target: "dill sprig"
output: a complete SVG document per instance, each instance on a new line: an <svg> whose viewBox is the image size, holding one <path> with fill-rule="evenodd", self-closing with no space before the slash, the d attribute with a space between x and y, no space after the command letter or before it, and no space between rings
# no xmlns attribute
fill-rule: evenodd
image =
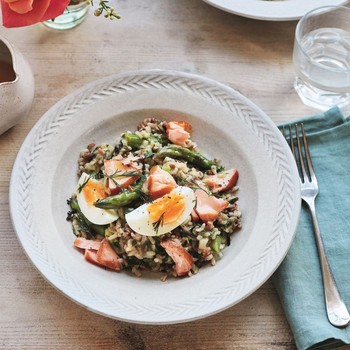
<svg viewBox="0 0 350 350"><path fill-rule="evenodd" d="M164 221L164 216L165 212L163 213L162 213L158 220L156 222L152 223L152 225L156 233L158 234L159 229L162 225L163 227Z"/></svg>
<svg viewBox="0 0 350 350"><path fill-rule="evenodd" d="M81 192L84 187L89 181L92 177L93 176L88 176L84 181L83 183L78 186L78 190L77 188L78 193L82 193Z"/></svg>
<svg viewBox="0 0 350 350"><path fill-rule="evenodd" d="M111 180L117 188L118 188L122 191L126 190L117 182L116 178L121 178L135 176L142 178L146 177L145 176L137 170L127 171L116 170L113 174L109 175L105 175L105 177Z"/></svg>
<svg viewBox="0 0 350 350"><path fill-rule="evenodd" d="M133 176L144 177L146 176L139 172L139 170L124 171L120 170L116 170L113 174L109 175L106 175L104 176L111 179L116 178L129 177Z"/></svg>
<svg viewBox="0 0 350 350"><path fill-rule="evenodd" d="M208 196L212 195L212 194L208 186L203 182L200 183L196 180L192 178L190 179L188 179L184 177L180 177L179 182L181 182L181 185L186 185L191 188L195 190L201 190L205 192Z"/></svg>

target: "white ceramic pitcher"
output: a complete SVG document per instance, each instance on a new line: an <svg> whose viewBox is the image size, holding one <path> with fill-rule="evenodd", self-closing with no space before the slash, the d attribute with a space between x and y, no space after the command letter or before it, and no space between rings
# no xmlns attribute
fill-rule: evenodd
<svg viewBox="0 0 350 350"><path fill-rule="evenodd" d="M33 100L35 87L33 73L28 63L19 50L6 39L0 35L0 135L19 122L22 118L26 117L31 107Z"/></svg>

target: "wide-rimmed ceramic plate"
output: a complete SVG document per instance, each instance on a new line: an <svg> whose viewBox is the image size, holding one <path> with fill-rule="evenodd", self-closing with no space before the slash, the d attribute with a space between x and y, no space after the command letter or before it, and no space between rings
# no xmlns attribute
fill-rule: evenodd
<svg viewBox="0 0 350 350"><path fill-rule="evenodd" d="M308 12L318 7L329 5L342 5L348 2L345 0L281 0L277 1L265 0L203 0L206 2L225 11L245 17L262 20L279 21L295 20L299 19Z"/></svg>
<svg viewBox="0 0 350 350"><path fill-rule="evenodd" d="M299 180L293 159L286 143L273 123L258 107L233 89L206 78L182 73L156 70L136 72L108 77L85 86L62 100L53 107L38 121L25 140L18 154L13 170L10 186L10 207L14 226L23 247L32 262L49 282L71 299L92 311L116 319L140 323L156 324L184 322L201 318L223 310L237 303L252 293L268 279L285 257L294 236L300 209ZM171 278L162 283L157 274L145 275L139 278L125 272L119 273L105 270L85 261L82 254L73 247L74 236L65 216L68 210L66 200L75 191L77 180L77 158L80 151L90 143L115 142L124 130L134 130L140 121L150 116L165 120L184 119L191 123L194 129L192 137L209 158L219 157L227 167L236 167L240 172L239 204L243 214L243 228L233 236L231 245L224 250L223 258L215 265L203 268L195 276L177 279Z"/></svg>

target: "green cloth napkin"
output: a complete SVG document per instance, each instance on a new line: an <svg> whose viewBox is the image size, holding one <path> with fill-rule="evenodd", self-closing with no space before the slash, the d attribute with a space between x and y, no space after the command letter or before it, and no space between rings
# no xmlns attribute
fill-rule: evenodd
<svg viewBox="0 0 350 350"><path fill-rule="evenodd" d="M297 122L303 122L308 136L308 143L315 171L319 185L319 194L316 199L316 210L320 228L329 262L340 293L345 303L350 311L350 120L346 119L338 108L334 108L322 114L298 120ZM303 205L295 239L285 259L273 276L273 280L279 295L297 344L298 349L336 349L350 343L350 326L340 329L333 326L328 322L325 307L321 272L311 219L308 209ZM345 348L350 349L350 345Z"/></svg>

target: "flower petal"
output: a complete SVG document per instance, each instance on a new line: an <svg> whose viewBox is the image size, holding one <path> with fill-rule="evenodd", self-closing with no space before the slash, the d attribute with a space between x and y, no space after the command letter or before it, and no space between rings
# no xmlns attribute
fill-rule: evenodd
<svg viewBox="0 0 350 350"><path fill-rule="evenodd" d="M63 13L67 6L69 5L70 1L71 0L51 0L49 6L46 11L44 17L40 20L43 21L51 19L52 19Z"/></svg>
<svg viewBox="0 0 350 350"><path fill-rule="evenodd" d="M33 0L17 0L19 1L9 2L9 5L10 9L16 13L20 14L24 14L32 10L32 8Z"/></svg>
<svg viewBox="0 0 350 350"><path fill-rule="evenodd" d="M30 25L50 19L58 16L63 13L64 9L68 6L70 0L34 0L32 6L32 10L26 13L22 14L14 12L10 7L10 4L6 0L1 0L1 4L3 21L3 26L8 28L15 27L21 27Z"/></svg>
<svg viewBox="0 0 350 350"><path fill-rule="evenodd" d="M7 3L14 3L12 2L22 1L20 0L1 0Z"/></svg>

